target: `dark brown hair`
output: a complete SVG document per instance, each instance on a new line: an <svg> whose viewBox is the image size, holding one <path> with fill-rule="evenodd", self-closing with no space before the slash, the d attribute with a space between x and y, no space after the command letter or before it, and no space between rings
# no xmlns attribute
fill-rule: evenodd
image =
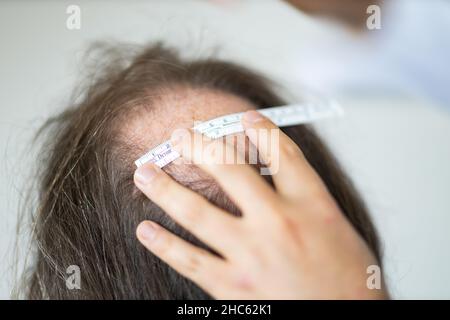
<svg viewBox="0 0 450 320"><path fill-rule="evenodd" d="M239 65L212 59L188 61L181 59L175 51L158 44L141 49L139 54L126 58L120 57L125 50L121 45L115 49L102 48L99 52L100 66L91 67L95 72L74 104L59 115L46 123L41 133L46 132L47 141L40 152L43 156L38 163L39 171L39 199L33 215L33 242L36 248L34 264L26 279L26 297L33 299L49 298L54 299L201 299L211 297L190 281L182 277L142 246L135 237L135 229L142 220L151 219L191 242L203 246L199 241L176 224L159 208L137 190L133 183L134 160L147 151L138 139L131 139L121 134L122 123L147 111L152 107L152 93L176 86L216 90L236 95L249 101L259 108L280 105L285 102L271 89L272 85L263 77ZM283 129L302 149L306 157L317 171L349 220L380 261L380 254L376 233L363 202L352 184L328 149L311 128L303 125ZM69 290L66 286L66 268L71 265L79 265L81 272L81 290ZM198 191L217 205L236 211L225 196L207 187L198 187Z"/></svg>

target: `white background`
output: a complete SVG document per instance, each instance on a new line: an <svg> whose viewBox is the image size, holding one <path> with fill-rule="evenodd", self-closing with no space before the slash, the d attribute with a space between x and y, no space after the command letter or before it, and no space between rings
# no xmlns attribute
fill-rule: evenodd
<svg viewBox="0 0 450 320"><path fill-rule="evenodd" d="M115 40L139 43L155 40L162 40L183 50L186 55L197 57L213 54L245 64L270 75L296 95L306 85L336 96L346 110L345 118L322 121L318 127L357 184L369 205L383 241L385 270L393 298L450 298L450 232L450 114L447 108L409 90L395 86L401 78L393 73L373 56L373 61L366 60L362 65L367 67L365 80L375 80L377 67L385 75L378 81L360 81L352 87L351 80L364 78L345 58L337 62L332 58L349 51L354 44L344 30L330 24L314 20L275 0L247 1L209 1L155 0L148 1L1 1L0 6L0 135L0 298L8 298L13 284L13 258L18 205L24 198L33 157L27 151L35 131L47 117L65 106L80 69L80 58L90 42L97 40ZM78 4L81 9L81 30L67 30L66 25L68 4Z"/></svg>

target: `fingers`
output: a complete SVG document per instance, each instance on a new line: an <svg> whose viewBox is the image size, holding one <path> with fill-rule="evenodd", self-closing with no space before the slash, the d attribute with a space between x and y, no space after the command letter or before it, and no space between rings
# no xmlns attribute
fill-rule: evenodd
<svg viewBox="0 0 450 320"><path fill-rule="evenodd" d="M253 110L245 113L242 119L242 123L245 129L246 134L251 142L256 146L262 158L268 165L276 188L279 193L285 196L293 198L303 197L316 187L322 187L322 182L319 176L310 165L297 145L273 123L259 112Z"/></svg>
<svg viewBox="0 0 450 320"><path fill-rule="evenodd" d="M226 262L224 260L217 257L207 251L197 247L180 238L158 225L150 221L144 221L138 227L136 233L139 240L145 247L182 275L190 279L205 290L211 293L215 292L215 287L219 285L222 279L219 275L223 274Z"/></svg>
<svg viewBox="0 0 450 320"><path fill-rule="evenodd" d="M191 130L180 130L173 135L172 142L173 147L186 159L194 163L204 170L214 178L228 195L234 203L236 203L246 216L254 215L260 217L263 211L267 209L267 204L276 199L275 193L271 187L260 176L255 169L245 163L245 159L239 159L240 156L232 145L225 143L221 139L211 140ZM226 161L229 159L235 159L231 161Z"/></svg>
<svg viewBox="0 0 450 320"><path fill-rule="evenodd" d="M148 197L164 210L176 221L182 226L208 245L218 251L223 252L238 245L238 238L236 234L240 229L238 222L238 218L213 205L200 195L189 189L184 187L175 181L157 166L153 164L145 164L137 169L134 176L136 186ZM220 234L216 230L221 230Z"/></svg>

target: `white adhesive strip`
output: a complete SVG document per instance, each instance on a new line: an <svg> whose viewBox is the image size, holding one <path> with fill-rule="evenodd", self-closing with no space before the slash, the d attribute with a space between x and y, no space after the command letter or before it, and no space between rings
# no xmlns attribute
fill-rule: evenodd
<svg viewBox="0 0 450 320"><path fill-rule="evenodd" d="M324 118L336 116L343 114L343 109L334 101L324 100L322 101L308 102L301 104L290 105L260 109L258 111L267 117L279 127L296 125L308 123ZM227 115L203 122L193 127L193 129L205 135L210 138L215 139L228 135L243 132L244 130L241 123L243 112ZM172 149L170 141L166 141L152 149L144 155L135 161L137 168L148 162L152 162L162 168L169 163L180 157L176 151Z"/></svg>

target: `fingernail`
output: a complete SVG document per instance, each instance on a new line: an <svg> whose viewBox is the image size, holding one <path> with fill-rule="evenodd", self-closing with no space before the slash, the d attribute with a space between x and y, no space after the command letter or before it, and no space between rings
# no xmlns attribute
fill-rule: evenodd
<svg viewBox="0 0 450 320"><path fill-rule="evenodd" d="M260 113L254 110L251 110L244 113L243 118L243 120L249 123L254 123L265 119L265 117Z"/></svg>
<svg viewBox="0 0 450 320"><path fill-rule="evenodd" d="M135 171L135 179L139 184L146 185L150 183L158 173L157 168L152 164L148 164L140 167Z"/></svg>
<svg viewBox="0 0 450 320"><path fill-rule="evenodd" d="M141 239L148 241L152 241L155 237L156 233L156 228L154 224L149 222L143 222L145 223L141 223L138 227L138 233Z"/></svg>

